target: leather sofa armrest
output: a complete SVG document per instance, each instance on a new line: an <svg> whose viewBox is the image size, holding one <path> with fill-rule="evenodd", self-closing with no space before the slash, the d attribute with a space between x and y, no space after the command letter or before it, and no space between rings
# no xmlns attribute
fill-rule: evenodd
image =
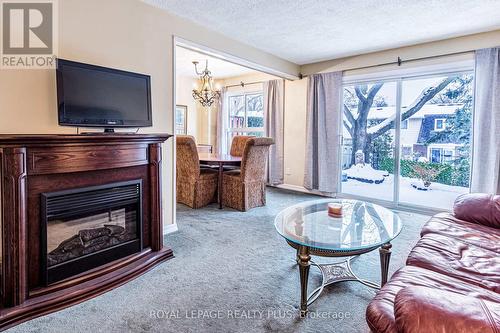
<svg viewBox="0 0 500 333"><path fill-rule="evenodd" d="M463 194L456 199L454 205L454 216L458 219L495 228L500 228L500 195L493 195L481 193L471 193L469 194Z"/></svg>
<svg viewBox="0 0 500 333"><path fill-rule="evenodd" d="M451 292L423 287L417 287L413 286L404 288L397 293L395 300L395 313L396 325L399 332L412 333L422 332L431 333L463 332L472 333L496 333L500 331L500 304L482 300L478 298L462 295Z"/></svg>

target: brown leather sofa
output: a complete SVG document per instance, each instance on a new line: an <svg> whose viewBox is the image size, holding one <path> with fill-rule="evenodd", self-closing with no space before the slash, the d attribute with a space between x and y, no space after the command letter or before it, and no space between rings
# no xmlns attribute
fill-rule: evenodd
<svg viewBox="0 0 500 333"><path fill-rule="evenodd" d="M376 333L397 332L416 332L435 333L456 332L476 333L500 332L500 195L468 194L460 197L455 202L453 214L441 213L431 218L421 231L421 238L408 256L406 266L396 272L389 281L376 295L367 308L366 319L371 330Z"/></svg>

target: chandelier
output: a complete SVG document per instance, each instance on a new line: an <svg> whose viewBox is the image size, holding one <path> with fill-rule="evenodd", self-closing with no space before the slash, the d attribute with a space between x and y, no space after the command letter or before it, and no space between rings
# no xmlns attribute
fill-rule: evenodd
<svg viewBox="0 0 500 333"><path fill-rule="evenodd" d="M193 89L192 94L193 98L200 103L203 107L210 107L220 96L220 91L213 89L213 79L211 73L208 69L208 60L206 60L206 64L205 68L202 72L198 72L197 66L199 62L193 61L194 67L195 65L195 70L196 74L200 76L200 89Z"/></svg>

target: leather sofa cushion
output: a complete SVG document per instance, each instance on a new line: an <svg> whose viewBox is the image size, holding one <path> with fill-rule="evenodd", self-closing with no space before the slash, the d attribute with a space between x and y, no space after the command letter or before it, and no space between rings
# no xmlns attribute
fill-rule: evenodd
<svg viewBox="0 0 500 333"><path fill-rule="evenodd" d="M417 287L413 286L405 288L398 292L395 299L395 315L396 325L399 331L403 333L413 333L424 332L429 333L456 332L479 333L497 333L500 329L500 303L491 302L468 296L446 291L438 290L426 287Z"/></svg>
<svg viewBox="0 0 500 333"><path fill-rule="evenodd" d="M423 236L409 255L406 264L431 270L462 280L463 282L470 283L500 293L500 256L495 252L460 241L456 239L437 234Z"/></svg>
<svg viewBox="0 0 500 333"><path fill-rule="evenodd" d="M500 195L493 195L480 193L463 194L457 198L454 204L454 214L456 218L463 220L488 226L496 228L500 228Z"/></svg>
<svg viewBox="0 0 500 333"><path fill-rule="evenodd" d="M432 234L439 234L457 239L464 242L483 248L500 253L500 230L482 225L460 220L448 213L440 213L431 218L424 226L421 231L421 236Z"/></svg>
<svg viewBox="0 0 500 333"><path fill-rule="evenodd" d="M378 292L370 303L367 308L366 315L367 322L373 332L380 333L398 332L395 319L394 306L395 298L399 291L408 286L417 286L428 287L432 289L446 291L468 296L492 302L500 303L500 295L491 291L475 285L464 283L460 280L452 277L418 267L414 266L406 266L397 271L383 288Z"/></svg>

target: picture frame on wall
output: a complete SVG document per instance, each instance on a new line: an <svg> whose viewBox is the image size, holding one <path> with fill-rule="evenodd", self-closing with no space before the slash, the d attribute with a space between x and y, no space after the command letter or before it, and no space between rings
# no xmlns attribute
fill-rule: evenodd
<svg viewBox="0 0 500 333"><path fill-rule="evenodd" d="M187 133L187 113L188 109L186 105L176 105L175 116L175 133L181 135L186 135Z"/></svg>

